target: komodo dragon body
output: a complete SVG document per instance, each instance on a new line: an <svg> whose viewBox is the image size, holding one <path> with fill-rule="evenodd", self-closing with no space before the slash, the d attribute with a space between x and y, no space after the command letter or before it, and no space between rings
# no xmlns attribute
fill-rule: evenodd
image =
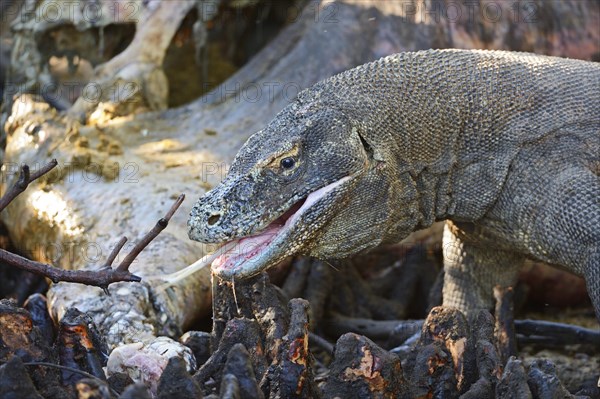
<svg viewBox="0 0 600 399"><path fill-rule="evenodd" d="M600 64L531 54L495 51L433 50L395 54L338 74L303 91L262 130L251 136L236 156L225 180L194 205L188 224L190 239L212 244L237 240L236 248L218 257L212 265L214 272L225 278L252 276L293 254L306 254L321 258L342 258L384 243L398 242L414 230L424 228L439 220L447 220L443 236L445 273L443 303L469 313L475 309L492 307L494 285L513 286L519 266L528 257L557 265L584 276L597 316L600 320Z"/></svg>

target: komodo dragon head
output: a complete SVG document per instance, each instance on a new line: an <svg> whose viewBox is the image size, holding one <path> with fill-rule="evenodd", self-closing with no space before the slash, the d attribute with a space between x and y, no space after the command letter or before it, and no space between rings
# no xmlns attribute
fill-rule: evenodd
<svg viewBox="0 0 600 399"><path fill-rule="evenodd" d="M411 194L413 201L398 192L414 192L400 187L396 176L393 180L388 174L386 149L376 149L361 134L360 123L352 120L354 116L317 101L303 102L301 98L281 111L263 130L252 135L237 154L224 181L198 200L192 209L188 223L190 239L206 243L223 243L238 240L235 248L218 257L212 264L212 271L224 278L252 276L294 254L304 254L323 259L342 258L387 241L402 239L412 231L418 221L414 211L416 196ZM400 198L404 202L402 207L395 205Z"/></svg>

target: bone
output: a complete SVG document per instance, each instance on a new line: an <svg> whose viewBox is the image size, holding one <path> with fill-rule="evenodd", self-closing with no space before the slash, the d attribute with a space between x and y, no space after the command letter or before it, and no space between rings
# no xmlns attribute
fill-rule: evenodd
<svg viewBox="0 0 600 399"><path fill-rule="evenodd" d="M190 349L166 337L159 337L146 344L138 343L123 345L112 351L108 360L107 365L106 373L109 377L114 374L121 373L126 373L134 382L141 382L147 385L152 393L156 394L160 381L159 379L169 362L169 358L176 357L181 358L188 371L193 371L196 367L196 362Z"/></svg>

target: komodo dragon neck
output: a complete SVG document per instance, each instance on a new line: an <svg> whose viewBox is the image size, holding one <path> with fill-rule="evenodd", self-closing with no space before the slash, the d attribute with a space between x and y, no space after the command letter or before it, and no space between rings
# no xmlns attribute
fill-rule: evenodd
<svg viewBox="0 0 600 399"><path fill-rule="evenodd" d="M575 85L578 80L597 78L597 74L579 68L570 68L569 63L576 61L518 53L503 53L504 57L488 57L494 53L482 51L462 52L459 57L449 57L449 51L429 51L414 53L403 53L361 66L326 80L301 95L300 102L318 101L329 107L337 107L349 117L358 128L362 139L371 147L374 160L395 171L389 178L409 182L415 188L413 193L402 192L398 199L398 207L403 205L411 194L418 196L421 219L417 227L427 227L435 221L450 218L462 221L477 221L490 209L502 189L511 161L524 145L544 139L566 125L581 122L582 104L588 102L584 95L574 92L569 96L557 95L555 87L544 74L550 72L564 75L568 72ZM559 112L562 118L553 118Z"/></svg>

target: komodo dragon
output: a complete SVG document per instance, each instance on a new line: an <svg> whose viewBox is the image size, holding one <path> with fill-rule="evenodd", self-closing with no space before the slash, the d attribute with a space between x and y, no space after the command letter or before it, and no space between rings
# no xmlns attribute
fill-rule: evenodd
<svg viewBox="0 0 600 399"><path fill-rule="evenodd" d="M200 199L193 208L188 222L190 239L208 243L237 242L236 249L224 253L211 264L214 272L227 279L252 276L293 254L305 254L324 259L346 257L384 243L397 242L415 230L425 228L440 220L447 220L443 236L445 273L443 304L467 312L493 306L493 286L513 286L519 266L528 257L562 267L584 277L597 315L600 321L600 64L531 54L496 51L430 50L392 55L333 76L301 92L295 101L282 110L264 129L252 135L237 154L224 181Z"/></svg>

